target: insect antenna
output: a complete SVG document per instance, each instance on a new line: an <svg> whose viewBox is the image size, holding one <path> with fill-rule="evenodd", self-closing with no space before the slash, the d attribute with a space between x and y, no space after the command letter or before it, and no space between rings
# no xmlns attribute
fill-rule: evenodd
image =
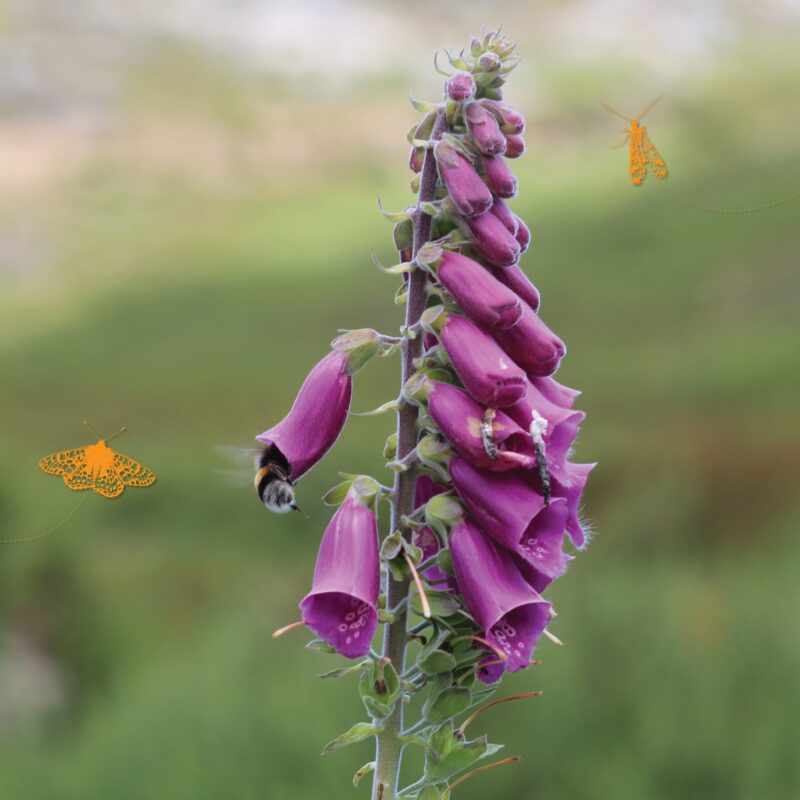
<svg viewBox="0 0 800 800"><path fill-rule="evenodd" d="M101 438L97 432L92 428L90 424L87 420L82 420L83 423L94 436L99 440L101 440Z"/></svg>
<svg viewBox="0 0 800 800"><path fill-rule="evenodd" d="M659 93L653 101L635 118L637 121L642 119L644 115L650 111L663 97L663 93Z"/></svg>
<svg viewBox="0 0 800 800"><path fill-rule="evenodd" d="M298 512L306 519L310 519L310 515L305 512L299 507L294 503L291 503L290 506L291 509Z"/></svg>
<svg viewBox="0 0 800 800"><path fill-rule="evenodd" d="M629 122L630 122L630 118L614 109L602 102L600 102L600 106L606 110L620 117Z"/></svg>
<svg viewBox="0 0 800 800"><path fill-rule="evenodd" d="M122 426L119 430L107 437L106 437L105 441L109 441L109 440L126 431L127 430L126 426Z"/></svg>

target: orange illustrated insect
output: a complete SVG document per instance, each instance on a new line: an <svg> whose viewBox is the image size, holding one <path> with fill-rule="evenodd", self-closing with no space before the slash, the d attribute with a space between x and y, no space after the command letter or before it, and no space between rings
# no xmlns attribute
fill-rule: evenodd
<svg viewBox="0 0 800 800"><path fill-rule="evenodd" d="M96 443L75 449L63 451L46 456L39 463L39 467L46 473L62 476L67 487L75 491L90 489L101 496L112 499L120 496L126 486L145 487L152 485L156 480L156 475L148 468L131 458L115 451L107 446L107 441L126 430L124 427L111 436L102 439L91 427L88 422L84 421L85 426L99 439Z"/></svg>
<svg viewBox="0 0 800 800"><path fill-rule="evenodd" d="M626 134L625 138L612 148L622 147L625 143L629 143L629 170L631 182L634 186L640 185L649 170L657 179L665 179L669 173L662 157L649 138L646 128L639 123L644 116L664 96L660 94L635 118L629 118L604 103L600 104L603 108L627 121L631 127L623 129Z"/></svg>

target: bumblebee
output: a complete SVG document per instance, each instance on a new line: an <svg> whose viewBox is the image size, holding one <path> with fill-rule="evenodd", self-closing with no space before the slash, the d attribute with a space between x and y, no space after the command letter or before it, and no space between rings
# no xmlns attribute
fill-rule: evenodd
<svg viewBox="0 0 800 800"><path fill-rule="evenodd" d="M256 472L254 484L260 499L267 509L275 513L286 513L293 510L303 513L295 503L293 483L290 479L291 468L287 460L273 444L264 449L256 459Z"/></svg>

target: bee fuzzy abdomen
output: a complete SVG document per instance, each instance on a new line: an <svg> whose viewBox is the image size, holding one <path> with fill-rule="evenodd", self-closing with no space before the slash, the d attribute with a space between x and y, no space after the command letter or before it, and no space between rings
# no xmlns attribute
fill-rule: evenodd
<svg viewBox="0 0 800 800"><path fill-rule="evenodd" d="M265 507L269 510L275 513L285 513L291 511L294 507L294 492L291 484L286 481L280 480L274 476L268 477L263 483L264 485L259 487L259 495Z"/></svg>

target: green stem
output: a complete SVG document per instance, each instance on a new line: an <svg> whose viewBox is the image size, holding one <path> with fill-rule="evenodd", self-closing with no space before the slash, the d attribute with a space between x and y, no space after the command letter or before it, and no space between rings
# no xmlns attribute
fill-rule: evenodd
<svg viewBox="0 0 800 800"><path fill-rule="evenodd" d="M377 738L376 765L373 784L372 800L396 800L402 754L403 702L399 700L392 715L386 719L382 733ZM419 208L419 203L434 199L437 179L437 169L432 150L427 150L421 175L417 209L414 213L413 222L414 232L412 258L430 238L431 218ZM397 473L395 478L390 531L400 530L402 517L413 513L415 502L416 468ZM405 666L405 653L408 642L408 605L391 625L386 625L384 633L383 656L390 658L398 673L403 673ZM417 436L416 424L418 413L417 407L402 400L398 414L397 459L402 459L415 448ZM417 324L425 307L427 274L419 268L410 273L405 323L407 328ZM401 381L401 391L414 369L413 362L421 353L422 335L404 341ZM394 608L408 596L409 579L395 582L387 570L387 608ZM430 139L439 139L448 124L441 109Z"/></svg>

